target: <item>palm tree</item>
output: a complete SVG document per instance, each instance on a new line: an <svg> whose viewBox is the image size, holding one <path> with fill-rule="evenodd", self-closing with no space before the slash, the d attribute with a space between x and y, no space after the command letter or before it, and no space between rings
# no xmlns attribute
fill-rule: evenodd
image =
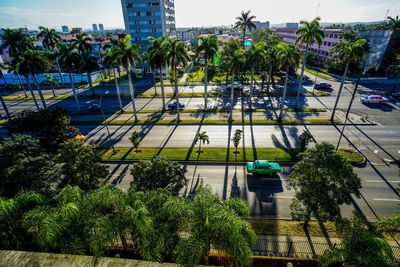
<svg viewBox="0 0 400 267"><path fill-rule="evenodd" d="M368 41L365 39L359 39L355 41L349 41L345 42L341 41L335 44L332 49L332 53L335 58L341 62L346 64L345 70L343 75L339 89L338 94L331 117L331 120L333 123L336 110L340 97L344 84L349 67L351 62L356 63L363 61L365 57L368 50Z"/></svg>
<svg viewBox="0 0 400 267"><path fill-rule="evenodd" d="M83 71L87 73L87 77L88 79L89 85L92 91L92 95L95 96L95 91L93 87L92 81L91 72L97 70L99 66L98 63L97 58L94 56L92 56L90 51L88 50L86 50L81 53L80 54L80 64L79 64L81 71Z"/></svg>
<svg viewBox="0 0 400 267"><path fill-rule="evenodd" d="M148 40L149 41L151 45L147 50L147 55L148 63L152 66L153 72L154 74L154 69L158 69L159 71L159 77L161 85L162 99L162 109L164 112L165 108L165 95L164 90L163 73L163 69L166 65L166 47L167 42L165 37L158 39L154 37L149 37Z"/></svg>
<svg viewBox="0 0 400 267"><path fill-rule="evenodd" d="M184 266L195 266L199 264L202 259L207 266L211 250L216 249L228 257L233 266L252 266L252 249L255 245L257 238L255 233L251 226L245 219L249 214L249 207L244 199L232 198L225 200L220 200L212 191L210 185L204 186L200 185L196 190L194 198L190 206L190 213L187 217L188 223L190 230L186 230L186 234L180 240L176 248L177 263Z"/></svg>
<svg viewBox="0 0 400 267"><path fill-rule="evenodd" d="M272 76L273 66L277 64L276 55L276 46L272 46L272 47L267 48L264 55L264 63L269 65L268 79L267 88L267 92L269 92L272 80Z"/></svg>
<svg viewBox="0 0 400 267"><path fill-rule="evenodd" d="M231 94L231 101L230 99L231 104L230 111L229 122L233 122L233 117L232 117L234 102L233 104L234 98L234 90L235 72L239 72L245 64L245 50L240 48L239 48L226 58L227 67L231 70L232 75Z"/></svg>
<svg viewBox="0 0 400 267"><path fill-rule="evenodd" d="M120 65L122 65L127 71L129 83L130 92L135 120L135 122L138 122L138 119L136 111L135 100L135 96L133 84L132 82L131 71L132 68L136 68L136 62L141 62L142 59L139 53L140 47L136 44L131 44L131 36L129 35L124 38L119 40L117 45L115 49L116 56Z"/></svg>
<svg viewBox="0 0 400 267"><path fill-rule="evenodd" d="M400 19L398 15L395 17L388 16L389 22L388 22L390 27L394 30L392 31L400 31Z"/></svg>
<svg viewBox="0 0 400 267"><path fill-rule="evenodd" d="M260 42L254 45L253 43L250 49L247 54L248 56L248 60L252 67L251 66L252 71L251 78L250 92L249 101L250 106L249 104L250 111L252 111L252 97L254 89L254 79L255 67L260 65L265 58L265 51L266 43L264 42Z"/></svg>
<svg viewBox="0 0 400 267"><path fill-rule="evenodd" d="M70 80L72 90L76 103L78 110L79 113L80 111L80 105L73 78L71 72L79 66L79 56L78 54L74 52L75 48L75 47L71 45L67 46L63 44L60 43L58 46L58 54L60 61L60 63L64 70L68 72Z"/></svg>
<svg viewBox="0 0 400 267"><path fill-rule="evenodd" d="M61 38L56 32L55 29L51 29L41 26L39 28L40 31L38 35L39 38L42 38L42 42L45 49L46 49L54 54L57 52L57 48L62 39ZM60 66L59 65L58 58L56 55L55 60L56 64L58 72L59 72L61 82L63 87L65 87L64 81Z"/></svg>
<svg viewBox="0 0 400 267"><path fill-rule="evenodd" d="M205 100L204 110L207 110L207 100L208 72L208 61L213 59L215 53L216 54L217 53L219 48L218 44L219 44L218 38L214 35L209 35L206 37L200 37L199 39L199 43L196 50L197 55L203 54L205 61L205 86L204 91L205 89L204 102Z"/></svg>
<svg viewBox="0 0 400 267"><path fill-rule="evenodd" d="M257 17L253 16L250 16L250 11L245 12L243 11L242 11L240 16L235 19L237 20L234 27L234 28L238 28L242 29L243 35L243 40L242 45L244 49L245 47L246 34L247 28L250 32L252 29L256 29L256 26L254 22L252 21Z"/></svg>
<svg viewBox="0 0 400 267"><path fill-rule="evenodd" d="M205 131L197 133L196 140L195 138L195 143L199 142L199 148L198 153L201 153L201 144L205 144L205 143L209 144L209 137L206 132L207 131Z"/></svg>
<svg viewBox="0 0 400 267"><path fill-rule="evenodd" d="M45 71L44 67L46 66L46 60L42 54L44 52L29 50L27 50L23 53L14 55L16 62L19 66L19 72L25 76L29 89L31 92L33 99L39 112L40 109L38 105L29 80L29 76L31 76L33 82L37 88L44 109L48 109L40 87L35 77L35 74L43 73Z"/></svg>
<svg viewBox="0 0 400 267"><path fill-rule="evenodd" d="M301 48L305 43L305 48L302 67L299 84L297 92L296 103L296 110L298 107L298 103L304 75L304 71L306 64L307 55L309 47L316 43L320 47L325 37L325 33L322 29L319 23L321 17L317 17L310 22L302 20L300 24L305 26L297 30L295 34L300 36L297 37L296 44L300 43L299 47Z"/></svg>
<svg viewBox="0 0 400 267"><path fill-rule="evenodd" d="M283 111L284 106L285 102L287 87L288 78L289 74L289 68L292 66L297 67L300 61L300 53L297 47L293 45L288 44L280 43L277 48L278 48L277 53L276 55L279 62L279 66L280 68L285 67L285 73L286 73L285 77L284 88L283 90L281 104L279 117L279 121L282 121Z"/></svg>
<svg viewBox="0 0 400 267"><path fill-rule="evenodd" d="M37 205L43 203L44 200L42 195L39 194L32 191L22 192L17 195L11 199L5 199L1 197L0 198L0 246L3 249L22 249L30 247L30 235L26 229L23 224L23 219L24 213L33 208Z"/></svg>
<svg viewBox="0 0 400 267"><path fill-rule="evenodd" d="M58 86L58 84L59 80L53 78L53 74L49 74L47 75L45 74L43 75L46 79L46 84L51 86L52 92L54 97L56 97L55 90L54 91L54 86Z"/></svg>
<svg viewBox="0 0 400 267"><path fill-rule="evenodd" d="M71 45L77 48L79 52L79 53L83 54L85 51L89 51L92 52L92 46L88 43L93 40L85 33L78 33L75 38L76 39L71 40Z"/></svg>
<svg viewBox="0 0 400 267"><path fill-rule="evenodd" d="M115 66L118 60L118 59L115 52L115 48L113 46L108 52L104 54L103 64L106 66L111 67L112 67L114 78L115 86L119 103L121 113L125 112L124 111L121 99L120 90L118 80L116 76Z"/></svg>
<svg viewBox="0 0 400 267"><path fill-rule="evenodd" d="M179 123L180 121L179 93L178 88L178 79L177 75L178 71L177 72L178 67L182 67L182 68L186 67L189 57L187 52L187 48L185 44L185 43L179 41L179 36L178 38L172 39L166 39L167 42L166 47L166 57L168 65L174 70L175 84L175 95L177 103L177 119Z"/></svg>
<svg viewBox="0 0 400 267"><path fill-rule="evenodd" d="M6 62L5 65L5 67L8 72L16 74L19 81L21 87L25 95L25 97L29 97L28 96L23 83L20 76L19 69L19 63L18 65L15 59L13 59L9 62Z"/></svg>
<svg viewBox="0 0 400 267"><path fill-rule="evenodd" d="M15 57L13 56L18 53L22 53L26 50L29 49L33 49L33 44L31 40L27 35L18 30L6 29L3 28L2 31L3 32L0 36L2 43L0 47L0 55L4 50L8 49L8 52L11 57Z"/></svg>

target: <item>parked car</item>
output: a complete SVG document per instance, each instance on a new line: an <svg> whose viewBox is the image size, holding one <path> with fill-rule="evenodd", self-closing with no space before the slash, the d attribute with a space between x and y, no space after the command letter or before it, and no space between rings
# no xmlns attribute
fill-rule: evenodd
<svg viewBox="0 0 400 267"><path fill-rule="evenodd" d="M392 94L392 96L398 99L400 99L400 92L396 92Z"/></svg>
<svg viewBox="0 0 400 267"><path fill-rule="evenodd" d="M238 82L234 82L233 84L233 88L234 90L237 89L243 89L243 85ZM228 83L226 87L228 89L232 89L232 83Z"/></svg>
<svg viewBox="0 0 400 267"><path fill-rule="evenodd" d="M247 171L248 173L259 174L276 174L280 172L281 172L281 168L279 164L277 163L270 162L266 160L257 160L254 162L248 162L247 165Z"/></svg>
<svg viewBox="0 0 400 267"><path fill-rule="evenodd" d="M320 84L315 84L314 88L317 89L331 89L332 85L331 87L331 84L327 83L318 83Z"/></svg>
<svg viewBox="0 0 400 267"><path fill-rule="evenodd" d="M88 110L92 112L96 112L101 110L101 106L98 104L91 104L93 105L89 106Z"/></svg>
<svg viewBox="0 0 400 267"><path fill-rule="evenodd" d="M177 102L173 102L175 103L168 104L168 109L174 110L178 108L177 107L178 103ZM185 104L181 103L179 103L179 108L182 109L185 107Z"/></svg>
<svg viewBox="0 0 400 267"><path fill-rule="evenodd" d="M360 98L360 100L363 104L378 103L388 103L389 101L390 100L380 95L371 95L369 96Z"/></svg>

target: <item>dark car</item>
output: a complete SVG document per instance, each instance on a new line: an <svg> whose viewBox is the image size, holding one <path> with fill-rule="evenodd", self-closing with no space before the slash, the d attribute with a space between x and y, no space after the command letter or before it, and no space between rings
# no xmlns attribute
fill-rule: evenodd
<svg viewBox="0 0 400 267"><path fill-rule="evenodd" d="M101 106L98 104L91 104L93 105L89 106L88 110L92 112L96 112L101 110Z"/></svg>
<svg viewBox="0 0 400 267"><path fill-rule="evenodd" d="M177 109L177 104L178 104L177 102L173 102L175 103L168 104L168 108L173 110L176 109ZM186 106L182 103L179 103L179 107L181 109L182 109Z"/></svg>
<svg viewBox="0 0 400 267"><path fill-rule="evenodd" d="M392 94L392 96L398 99L400 99L400 92L396 92Z"/></svg>
<svg viewBox="0 0 400 267"><path fill-rule="evenodd" d="M331 89L332 86L328 83L318 83L320 84L315 84L314 88L317 89Z"/></svg>

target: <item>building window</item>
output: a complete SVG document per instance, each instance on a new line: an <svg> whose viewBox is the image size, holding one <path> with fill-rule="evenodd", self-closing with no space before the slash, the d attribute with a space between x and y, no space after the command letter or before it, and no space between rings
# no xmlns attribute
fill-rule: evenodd
<svg viewBox="0 0 400 267"><path fill-rule="evenodd" d="M131 3L129 3L125 6L128 8L132 8L133 6L133 4Z"/></svg>

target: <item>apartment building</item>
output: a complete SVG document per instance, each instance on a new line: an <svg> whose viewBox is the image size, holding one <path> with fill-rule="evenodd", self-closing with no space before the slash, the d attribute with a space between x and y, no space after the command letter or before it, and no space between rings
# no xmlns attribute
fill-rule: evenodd
<svg viewBox="0 0 400 267"><path fill-rule="evenodd" d="M144 50L149 45L148 38L150 36L158 38L169 35L176 30L175 19L175 13L174 0L121 0L123 12L126 31L127 34L131 35L133 42L139 44Z"/></svg>
<svg viewBox="0 0 400 267"><path fill-rule="evenodd" d="M369 68L379 68L380 65L390 40L392 32L391 30L385 30L383 31L358 31L358 34L363 38L369 40L370 47L370 51L366 57L366 66ZM329 58L329 53L335 43L336 43L344 39L339 34L349 30L337 29L326 29L324 30L326 37L319 48L315 42L309 49L311 51L323 61ZM286 28L275 29L275 34L282 37L284 42L290 44L295 44L297 39L298 35L295 35L296 29ZM304 51L305 45L299 48Z"/></svg>

